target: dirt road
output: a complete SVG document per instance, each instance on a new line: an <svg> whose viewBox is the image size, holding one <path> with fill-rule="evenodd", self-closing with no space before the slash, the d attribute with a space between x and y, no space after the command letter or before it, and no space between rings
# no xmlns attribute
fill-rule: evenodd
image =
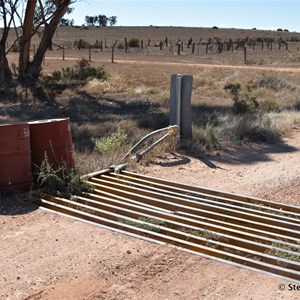
<svg viewBox="0 0 300 300"><path fill-rule="evenodd" d="M2 202L0 208L1 240L0 263L0 299L25 299L29 300L46 299L109 299L113 300L142 299L293 299L299 299L299 290L289 291L289 283L276 277L235 267L183 252L165 245L159 245L111 232L107 230L38 209L34 206L15 203ZM299 167L300 153L300 129L294 129L291 137L276 145L258 145L236 146L220 156L196 158L174 155L159 159L149 167L140 167L138 171L155 176L196 185L252 196L256 196L296 205L300 204L300 171ZM278 289L278 284L285 284L285 292Z"/></svg>

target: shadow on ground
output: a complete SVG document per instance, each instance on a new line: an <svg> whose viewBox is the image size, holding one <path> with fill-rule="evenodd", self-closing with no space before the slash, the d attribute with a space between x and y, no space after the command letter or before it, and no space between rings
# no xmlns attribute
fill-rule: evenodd
<svg viewBox="0 0 300 300"><path fill-rule="evenodd" d="M53 118L62 118L69 117L72 124L76 124L77 128L89 124L97 127L97 130L89 130L88 126L81 131L73 132L73 141L76 149L80 151L89 150L93 149L92 137L107 134L109 129L116 129L119 122L129 121L128 128L123 129L130 131L133 136L136 130L132 125L133 124L139 128L152 131L169 125L169 117L167 112L157 103L137 98L123 98L120 96L105 96L96 98L83 92L80 96L72 97L68 97L57 102L50 103L47 101L33 104L15 103L9 103L0 107L0 118L1 122L24 121ZM252 164L257 162L270 161L271 159L270 155L274 153L293 153L300 150L286 144L282 140L273 144L249 142L250 143L228 143L222 146L223 150L213 152L209 155L202 153L191 154L188 148L183 156L177 158L177 161L165 162L161 165L166 167L174 165L182 165L190 162L188 157L194 157L200 160L210 168L218 168L218 163L237 164ZM204 126L208 123L217 122L217 114L229 113L231 107L198 105L193 107L192 117L194 126Z"/></svg>
<svg viewBox="0 0 300 300"><path fill-rule="evenodd" d="M22 194L15 194L7 195L9 194L5 195L0 195L0 215L20 215L29 213L38 209L38 207L30 202L26 202L22 201Z"/></svg>

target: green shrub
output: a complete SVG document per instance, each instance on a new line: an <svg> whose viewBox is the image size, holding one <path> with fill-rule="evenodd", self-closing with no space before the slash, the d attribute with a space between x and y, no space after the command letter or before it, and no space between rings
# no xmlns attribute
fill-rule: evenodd
<svg viewBox="0 0 300 300"><path fill-rule="evenodd" d="M262 111L269 112L278 112L276 113L280 112L280 108L278 104L274 101L270 100L266 100L260 103L260 108Z"/></svg>
<svg viewBox="0 0 300 300"><path fill-rule="evenodd" d="M260 80L256 83L256 86L263 87L267 87L272 89L276 91L278 91L288 86L288 84L284 81L279 78L278 78L274 76L268 76L270 77L265 77Z"/></svg>
<svg viewBox="0 0 300 300"><path fill-rule="evenodd" d="M87 182L83 181L79 175L73 170L68 169L64 164L56 169L49 163L47 155L45 152L45 157L41 165L37 174L37 179L36 181L39 188L43 188L48 192L58 191L64 193L68 195L74 195L79 194L84 191L88 191L91 189Z"/></svg>
<svg viewBox="0 0 300 300"><path fill-rule="evenodd" d="M106 137L92 139L95 145L95 149L100 153L104 155L108 154L123 147L124 146L128 143L128 137L124 130L118 128L118 130L110 135Z"/></svg>
<svg viewBox="0 0 300 300"><path fill-rule="evenodd" d="M89 78L95 78L101 80L106 80L108 75L107 74L105 70L101 67L95 68L96 67L91 67L89 62L85 59L80 59L74 67L71 67L63 68L62 71L54 71L52 74L52 79L57 80L67 79L68 80L85 80Z"/></svg>
<svg viewBox="0 0 300 300"><path fill-rule="evenodd" d="M256 99L257 98L248 94L242 93L241 92L241 84L239 83L231 83L226 85L225 85L224 89L226 90L230 90L231 95L234 102L233 107L235 113L238 114L250 113L256 111L259 105L259 104Z"/></svg>
<svg viewBox="0 0 300 300"><path fill-rule="evenodd" d="M251 95L255 96L256 97L260 97L264 96L267 92L268 91L266 87L262 86L257 86L256 88L255 86L253 90L251 90Z"/></svg>
<svg viewBox="0 0 300 300"><path fill-rule="evenodd" d="M119 42L117 46L118 49L125 49L125 46L123 42Z"/></svg>
<svg viewBox="0 0 300 300"><path fill-rule="evenodd" d="M205 136L209 143L215 143L217 140L214 130L214 126L208 123L207 125L206 123L205 132Z"/></svg>
<svg viewBox="0 0 300 300"><path fill-rule="evenodd" d="M62 78L62 72L57 70L53 72L52 75L52 79L56 81L60 81Z"/></svg>
<svg viewBox="0 0 300 300"><path fill-rule="evenodd" d="M129 47L134 47L132 48L136 47L135 48L140 46L140 44L139 40L135 38L131 38L128 43Z"/></svg>
<svg viewBox="0 0 300 300"><path fill-rule="evenodd" d="M79 50L82 49L88 49L92 47L93 45L84 40L80 39L77 42L77 39L74 43L74 48L78 48Z"/></svg>

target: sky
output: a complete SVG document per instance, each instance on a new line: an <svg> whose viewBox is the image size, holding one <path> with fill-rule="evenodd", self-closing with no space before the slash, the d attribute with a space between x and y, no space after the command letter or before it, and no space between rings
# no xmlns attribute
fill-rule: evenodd
<svg viewBox="0 0 300 300"><path fill-rule="evenodd" d="M235 0L230 1L224 0L213 0L209 1L199 0L155 0L149 1L137 0L133 1L119 0L77 0L73 6L75 9L73 13L65 18L74 19L76 25L81 25L85 23L85 16L105 15L108 17L113 16L117 16L117 26L147 26L151 25L160 26L206 27L211 27L216 26L220 28L241 28L250 29L254 28L270 30L287 29L291 32L295 31L300 32L300 0L289 1L263 0L265 1Z"/></svg>

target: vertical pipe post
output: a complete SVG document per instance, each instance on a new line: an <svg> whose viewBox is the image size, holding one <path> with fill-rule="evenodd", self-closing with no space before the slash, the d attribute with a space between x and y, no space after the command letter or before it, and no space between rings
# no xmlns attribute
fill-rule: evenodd
<svg viewBox="0 0 300 300"><path fill-rule="evenodd" d="M173 74L171 77L170 100L170 125L175 125L179 126L179 130L177 138L190 139L192 138L192 131L191 108L191 98L193 78L192 76L188 75Z"/></svg>
<svg viewBox="0 0 300 300"><path fill-rule="evenodd" d="M181 104L181 87L182 75L178 74L173 74L171 77L170 97L170 101L169 106L170 104L170 125L177 125L180 129L180 124ZM177 138L181 137L180 136L180 131L179 129Z"/></svg>
<svg viewBox="0 0 300 300"><path fill-rule="evenodd" d="M192 119L191 102L192 88L193 80L193 76L189 75L185 75L182 77L181 84L181 105L180 126L180 135L183 139L187 140L192 138Z"/></svg>

